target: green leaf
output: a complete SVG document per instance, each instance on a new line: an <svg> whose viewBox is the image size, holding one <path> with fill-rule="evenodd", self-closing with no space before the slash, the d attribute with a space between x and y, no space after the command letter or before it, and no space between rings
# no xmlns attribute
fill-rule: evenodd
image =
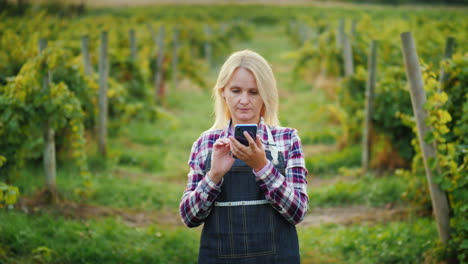
<svg viewBox="0 0 468 264"><path fill-rule="evenodd" d="M460 248L464 249L468 249L468 239L464 239L466 240L463 240L462 245L461 243Z"/></svg>
<svg viewBox="0 0 468 264"><path fill-rule="evenodd" d="M424 140L425 142L431 144L429 143L433 143L435 141L435 137L433 132L431 131L430 131L425 135Z"/></svg>
<svg viewBox="0 0 468 264"><path fill-rule="evenodd" d="M437 168L438 162L438 160L434 157L430 157L428 160L429 169L432 171L433 171Z"/></svg>

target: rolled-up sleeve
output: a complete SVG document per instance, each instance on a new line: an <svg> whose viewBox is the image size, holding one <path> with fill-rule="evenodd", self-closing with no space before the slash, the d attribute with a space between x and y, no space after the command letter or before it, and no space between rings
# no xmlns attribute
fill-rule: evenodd
<svg viewBox="0 0 468 264"><path fill-rule="evenodd" d="M181 218L184 224L189 227L195 227L200 225L210 213L213 203L221 191L222 182L217 185L204 172L204 163L203 148L205 143L202 136L193 144L188 164L189 164L190 170L188 174L188 184L182 196L179 206L179 210Z"/></svg>

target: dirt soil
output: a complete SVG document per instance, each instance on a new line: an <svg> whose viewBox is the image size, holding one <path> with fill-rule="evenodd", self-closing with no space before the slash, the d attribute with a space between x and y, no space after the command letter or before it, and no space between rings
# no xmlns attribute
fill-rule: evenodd
<svg viewBox="0 0 468 264"><path fill-rule="evenodd" d="M298 226L317 226L323 224L333 224L350 225L356 223L362 224L363 222L371 224L399 220L405 220L408 216L408 209L403 207L394 207L391 205L381 208L374 208L363 206L341 207L319 208L314 208L310 210L303 221Z"/></svg>

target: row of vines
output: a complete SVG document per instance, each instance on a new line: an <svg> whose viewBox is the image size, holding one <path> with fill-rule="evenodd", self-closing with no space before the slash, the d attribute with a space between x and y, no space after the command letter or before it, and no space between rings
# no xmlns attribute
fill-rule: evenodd
<svg viewBox="0 0 468 264"><path fill-rule="evenodd" d="M382 18L378 19L367 16L358 19L348 20L348 27L343 27L343 22L330 25L327 21L320 19L305 19L291 21L285 28L291 39L297 43L299 50L290 55L296 58L295 76L313 75L317 76L324 75L342 78L337 90L331 94L336 103L326 107L332 118L340 121L343 132L338 136L337 141L341 147L352 144L359 144L362 137L366 94L366 83L369 75L367 63L372 39L377 41L377 79L371 116L372 124L372 144L371 167L379 170L396 169L408 182L407 190L403 195L406 200L430 213L432 209L431 200L425 174L421 151L416 135L417 131L412 108L399 34L409 30L415 35L417 51L421 60L424 88L428 98L425 107L429 115L426 124L433 128L424 141L436 145L436 158L430 162L431 169L437 172L435 180L448 195L451 212L451 240L443 253L447 256L457 256L459 262L468 262L467 246L468 242L468 110L468 52L466 48L468 43L467 32L468 22L466 18L454 16L450 18L442 16L436 19L416 15L399 18ZM345 74L342 48L338 39L340 27L346 31L351 41L353 60L355 68L354 73L350 75ZM444 50L448 36L455 40L456 44L453 54L448 58L444 58ZM445 77L441 77L442 71Z"/></svg>
<svg viewBox="0 0 468 264"><path fill-rule="evenodd" d="M155 72L162 71L166 84L183 77L202 87L206 87L206 75L211 65L206 60L206 43L210 43L214 63L218 63L228 55L233 41L254 37L254 26L271 25L282 25L298 49L289 56L296 58L295 79L322 75L341 78L344 73L342 50L336 39L340 19L346 18L347 24L344 30L349 33L353 50L354 74L343 78L339 88L328 95L337 102L327 107L327 113L341 124L342 132L336 139L339 146L358 144L361 138L364 109L368 53L371 40L378 39L377 80L372 118L373 128L372 138L373 144L371 166L375 169L397 169L407 179L408 187L405 198L430 212L431 205L420 152L417 142L399 35L405 31L413 32L423 67L425 86L428 97L427 110L430 116L427 121L434 129L427 140L437 144L437 160L440 170L437 181L448 194L453 215L451 219L452 239L442 253L456 256L461 262L468 261L468 177L467 173L468 117L468 21L463 10L389 10L367 7L359 9L340 8L239 6L218 7L212 6L159 6L152 8L89 10L86 15L69 18L55 16L39 9L29 11L21 17L14 17L0 12L0 206L13 204L19 191L12 184L26 162L40 162L43 157L44 141L43 131L46 123L54 129L59 161L73 159L82 173L84 188L75 190L84 196L92 189L84 145L95 133L97 122L99 79L98 74L100 35L105 30L109 35L109 72L107 96L109 101L109 133L115 133L132 119L142 119L155 122L167 113L162 105L154 100ZM84 69L81 42L82 36L88 36L92 74L87 74ZM449 36L455 37L457 46L451 59L443 60L444 41ZM158 69L158 34L163 25L166 31L162 69ZM135 32L137 51L136 56L130 51L129 30ZM41 37L48 40L47 48L39 54L38 44ZM449 77L441 83L438 78L442 67ZM177 74L173 72L174 56L179 57ZM50 82L48 91L42 88L44 78ZM211 28L211 35L206 33L207 26ZM177 87L171 86L172 92L177 92Z"/></svg>
<svg viewBox="0 0 468 264"><path fill-rule="evenodd" d="M155 122L162 117L170 115L164 108L163 98L155 99L155 93L161 93L161 87L155 88L155 75L160 71L164 82L159 85L169 87L172 79L171 92L177 92L175 85L178 79L186 79L206 89L206 75L219 56L229 53L231 42L250 37L249 26L236 20L217 23L207 20L205 24L189 19L170 19L160 20L147 17L135 17L99 15L74 19L64 19L43 12L31 12L25 17L10 17L4 12L0 25L0 150L0 180L2 184L0 205L12 205L18 195L18 190L3 183L11 184L27 162L41 162L44 157L44 130L46 125L54 131L55 146L59 161L74 160L83 177L83 188L75 190L86 197L92 189L85 148L86 140L93 139L98 125L99 57L102 32L108 32L108 61L109 75L107 79L108 116L109 120L107 130L111 133L118 133L119 129L133 119L138 119ZM87 39L91 69L91 73L85 70L82 39ZM131 51L130 35L135 35L136 53ZM45 39L48 46L40 52L38 43ZM210 48L211 61L207 61L207 44ZM160 55L163 60L161 64L157 63ZM163 37L162 42L157 40L159 36ZM48 87L44 89L44 79Z"/></svg>

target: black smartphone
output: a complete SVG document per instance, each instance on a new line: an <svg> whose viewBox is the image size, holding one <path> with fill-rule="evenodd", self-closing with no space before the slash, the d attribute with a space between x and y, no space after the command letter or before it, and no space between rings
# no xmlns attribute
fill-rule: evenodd
<svg viewBox="0 0 468 264"><path fill-rule="evenodd" d="M238 124L240 125L236 125L234 129L234 135L235 139L241 143L246 146L249 146L249 143L247 139L244 135L244 131L247 131L251 137L255 140L256 138L257 129L257 125L255 124Z"/></svg>

